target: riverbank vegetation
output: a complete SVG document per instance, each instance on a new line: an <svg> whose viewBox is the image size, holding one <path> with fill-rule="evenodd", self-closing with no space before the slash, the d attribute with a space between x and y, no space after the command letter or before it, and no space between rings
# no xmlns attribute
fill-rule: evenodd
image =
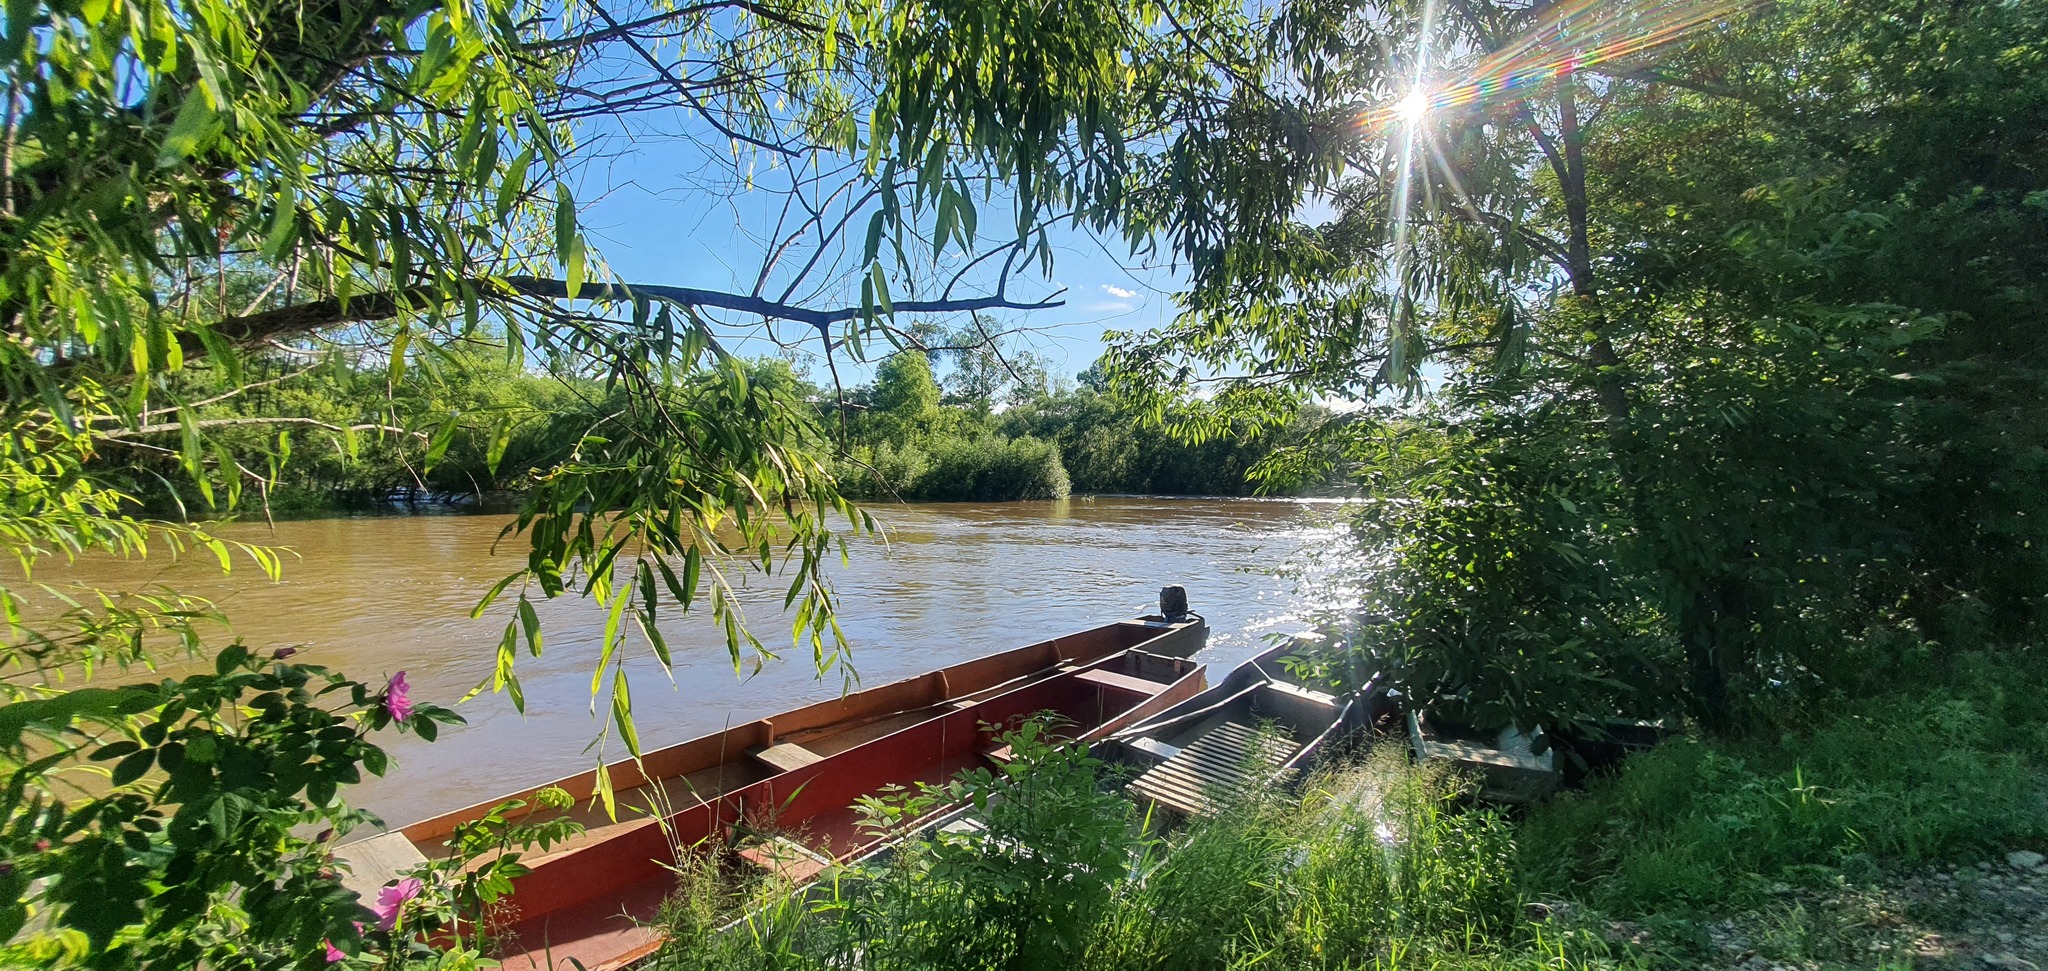
<svg viewBox="0 0 2048 971"><path fill-rule="evenodd" d="M1975 891L2012 877L2048 883L2048 869L2009 864L2008 853L2048 842L2048 713L2035 703L2048 671L1999 671L1980 653L1913 687L1826 706L1772 737L1676 740L1548 803L1514 814L1472 802L1473 783L1438 765L1411 766L1401 736L1341 759L1294 791L1239 792L1218 815L1168 829L1104 787L1115 773L1077 751L1022 744L1010 773L956 782L937 801L993 806L984 828L949 831L886 860L832 874L806 897L765 877L737 885L700 857L667 915L668 947L651 966L668 970L863 966L894 969L1072 968L1091 971L1384 968L1555 969L1749 967L1903 968L1930 961L2037 961L2048 947L2048 903ZM1963 870L1965 887L1940 876Z"/></svg>
<svg viewBox="0 0 2048 971"><path fill-rule="evenodd" d="M490 686L521 706L520 660L543 653L537 600L587 595L609 610L592 666L609 744L639 754L627 658L666 658L656 614L694 611L722 630L736 665L763 649L732 591L756 579L787 590L789 645L826 670L844 649L827 572L843 533L875 526L851 499L1353 486L1366 497L1346 557L1363 593L1331 607L1313 661L1339 687L1380 672L1413 704L1479 727L1594 729L1611 716L1661 718L1691 735L1514 824L1443 801L1441 781L1397 782L1389 839L1352 814L1359 788L1339 781L1170 836L1145 879L1119 873L1107 851L1132 822L1077 754L1039 783L1066 802L1011 834L915 849L835 910L783 905L771 962L1272 966L1713 963L1737 910L1790 962L1899 963L1816 915L1903 868L2041 847L2041 653L2048 608L2048 4L1900 0L1608 3L1105 0L961 7L923 0L687 4L31 0L9 5L0 44L0 543L23 569L0 593L9 632L0 723L0 958L13 965L104 968L469 967L481 952L423 934L447 887L395 884L370 907L336 884L325 854L352 823L343 787L387 767L377 732L436 733L453 715L410 700L402 673L374 685L202 637L210 606L165 591L95 590L54 615L27 612L36 574L75 556L187 551L277 574L273 552L221 540L207 523L235 511L405 486L467 495L521 481L509 543L527 554L475 609L504 623ZM751 197L781 221L742 227L730 279L628 280L611 273L581 221L595 159L659 136L687 192ZM1028 355L923 329L1054 309L1067 232L1186 273L1173 324L1124 336L1079 388L1034 376ZM788 348L832 389L728 349L744 338ZM142 684L163 650L216 656L214 673ZM1578 905L1534 921L1518 905L1554 896ZM841 365L876 369L871 387L841 388Z"/></svg>
<svg viewBox="0 0 2048 971"><path fill-rule="evenodd" d="M977 330L929 338L929 344L951 350L893 355L878 368L874 382L846 394L839 421L848 447L837 470L842 489L867 498L1003 500L1021 498L1063 498L1069 493L1240 496L1260 487L1250 474L1257 463L1285 445L1302 440L1325 415L1312 409L1284 428L1254 430L1246 435L1175 436L1111 393L1098 367L1082 372L1075 383L1051 379L1040 358L979 335L990 332L986 323ZM1190 399L1161 414L1166 424L1192 419L1202 406ZM1293 484L1304 491L1331 487L1316 479ZM819 388L810 397L831 404L833 397Z"/></svg>
<svg viewBox="0 0 2048 971"><path fill-rule="evenodd" d="M1260 488L1249 472L1275 450L1300 441L1326 415L1311 411L1289 428L1187 440L1147 425L1146 416L1109 394L1099 369L1083 372L1078 383L1049 376L1042 358L1006 344L988 323L954 334L929 325L910 329L920 344L882 359L871 382L840 388L822 386L786 358L736 361L746 381L795 410L829 451L831 471L844 494L868 500L981 501L1064 498L1073 493L1241 496ZM178 395L197 403L188 412L227 453L266 459L253 503L272 516L389 508L391 501L515 504L539 477L573 459L586 436L597 435L622 407L622 396L596 377L541 373L508 358L503 347L480 343L436 354L413 380L391 384L384 360L337 353L310 361L291 354L256 355L244 363L239 387L214 368L181 373L173 382ZM153 510L202 512L215 508L182 481L181 454L172 451L111 452L93 470ZM1308 491L1331 486L1313 479L1294 486ZM281 412L300 420L281 424L268 418ZM1168 420L1194 413L1186 402Z"/></svg>

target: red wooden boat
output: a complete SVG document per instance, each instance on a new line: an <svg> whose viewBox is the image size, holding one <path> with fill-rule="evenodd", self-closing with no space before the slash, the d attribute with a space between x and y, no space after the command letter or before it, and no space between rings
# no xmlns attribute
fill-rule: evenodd
<svg viewBox="0 0 2048 971"><path fill-rule="evenodd" d="M619 967L650 954L661 942L648 922L673 886L671 841L728 848L738 829L779 831L771 857L747 857L797 879L873 848L876 839L860 830L853 802L890 786L939 781L1007 754L984 726L1009 724L1037 712L1056 711L1070 722L1063 734L1093 740L1195 696L1206 686L1204 667L1187 659L1204 645L1208 628L1197 615L1171 619L1149 617L1097 627L785 712L604 767L617 794L618 820L593 803L596 769L550 783L577 798L585 833L544 853L521 857L533 872L516 880L500 958L508 969L581 967L593 971ZM338 855L353 864L349 884L367 895L404 870L447 852L442 845L454 827L509 799L534 797L540 786L340 847Z"/></svg>

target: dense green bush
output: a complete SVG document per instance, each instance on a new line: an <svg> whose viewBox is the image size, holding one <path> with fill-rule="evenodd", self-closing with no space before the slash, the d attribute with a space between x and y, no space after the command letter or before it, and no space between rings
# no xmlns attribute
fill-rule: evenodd
<svg viewBox="0 0 2048 971"><path fill-rule="evenodd" d="M931 465L917 484L920 497L944 501L991 501L1009 499L1063 499L1071 493L1069 479L1056 445L1030 437L1009 439L989 436L974 438L947 438L931 443Z"/></svg>
<svg viewBox="0 0 2048 971"><path fill-rule="evenodd" d="M1313 491L1325 487L1325 478L1316 475L1284 485L1263 483L1253 477L1253 470L1277 449L1299 441L1327 417L1316 409L1301 410L1290 423L1278 429L1253 426L1192 434L1192 408L1171 408L1155 423L1144 409L1120 401L1106 392L1095 369L1089 369L1078 388L1028 399L1000 415L999 427L1007 434L1034 436L1058 444L1078 494L1126 493L1137 494L1238 496L1261 492Z"/></svg>
<svg viewBox="0 0 2048 971"><path fill-rule="evenodd" d="M1538 714L1553 729L1671 701L1661 691L1665 672L1682 665L1674 640L1655 625L1654 585L1632 571L1624 532L1613 525L1619 500L1586 455L1599 444L1571 434L1572 422L1546 409L1516 415L1472 414L1472 403L1451 401L1443 409L1471 414L1454 428L1435 423L1436 411L1386 427L1358 445L1378 453L1363 477L1373 501L1353 506L1348 523L1360 559L1339 569L1368 574L1356 599L1336 603L1322 626L1343 636L1314 645L1304 655L1381 680L1443 716L1492 730Z"/></svg>
<svg viewBox="0 0 2048 971"><path fill-rule="evenodd" d="M838 464L837 474L847 493L863 498L945 501L1005 501L1025 499L1063 499L1071 493L1070 484L1057 445L1029 437L1013 439L987 433L971 437L947 436L899 445L887 442L871 447L857 447Z"/></svg>
<svg viewBox="0 0 2048 971"><path fill-rule="evenodd" d="M921 448L915 445L896 446L887 441L875 446L856 446L840 459L835 468L835 474L846 494L865 499L885 499L912 498L919 483L930 467L930 456ZM908 489L912 496L904 495Z"/></svg>
<svg viewBox="0 0 2048 971"><path fill-rule="evenodd" d="M0 767L8 778L0 803L0 965L91 968L118 971L158 968L260 969L315 965L327 954L406 951L406 934L363 925L378 919L335 879L330 856L336 837L370 820L336 797L365 771L382 775L389 759L371 736L388 729L433 738L439 725L462 720L450 710L410 700L402 671L385 687L351 681L322 668L254 654L238 644L219 652L212 671L172 680L48 693L10 689L0 710ZM83 790L78 784L94 762L109 768L105 782ZM475 956L457 945L447 956L459 960Z"/></svg>

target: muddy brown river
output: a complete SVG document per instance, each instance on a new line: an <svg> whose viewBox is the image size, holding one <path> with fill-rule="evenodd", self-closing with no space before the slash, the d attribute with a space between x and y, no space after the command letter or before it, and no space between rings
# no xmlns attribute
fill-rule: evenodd
<svg viewBox="0 0 2048 971"><path fill-rule="evenodd" d="M854 666L863 684L877 684L1152 609L1161 584L1180 581L1213 630L1203 658L1214 679L1264 646L1268 635L1295 630L1318 585L1274 575L1269 569L1334 542L1334 504L1295 501L1099 498L1055 502L871 506L889 533L887 542L856 542L850 566L831 568ZM232 527L233 538L288 549L282 582L271 583L246 562L225 578L207 554L178 563L90 561L65 570L45 569L36 579L128 590L156 582L214 600L233 625L209 639L216 645L238 636L255 649L300 646L303 659L373 682L403 669L417 698L451 705L490 674L503 615L472 620L468 612L485 590L524 561L520 540L491 551L506 517L453 514L332 519ZM602 720L593 711L590 682L605 619L595 602L571 597L541 605L547 651L519 661L528 704L522 717L504 696L485 692L457 708L469 721L430 743L385 734L395 767L347 793L349 799L397 826L588 768ZM835 695L846 687L838 672L819 678L807 652L793 651L750 676L735 671L722 637L703 616L665 618L662 628L675 657L672 683L644 648L630 667L640 741L649 749ZM771 649L788 645L788 620L779 610L785 584L758 580L744 595L751 625Z"/></svg>

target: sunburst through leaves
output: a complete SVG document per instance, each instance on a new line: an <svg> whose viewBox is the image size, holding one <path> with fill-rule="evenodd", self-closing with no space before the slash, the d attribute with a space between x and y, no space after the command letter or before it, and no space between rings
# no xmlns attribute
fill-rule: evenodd
<svg viewBox="0 0 2048 971"><path fill-rule="evenodd" d="M1360 126L1369 133L1382 131L1396 124L1417 124L1430 112L1521 97L1532 89L1595 66L1609 64L1673 43L1757 4L1759 0L1573 0L1549 10L1540 21L1479 62L1462 77L1427 86L1421 82L1398 101L1363 113ZM1427 61L1419 50L1415 62Z"/></svg>

